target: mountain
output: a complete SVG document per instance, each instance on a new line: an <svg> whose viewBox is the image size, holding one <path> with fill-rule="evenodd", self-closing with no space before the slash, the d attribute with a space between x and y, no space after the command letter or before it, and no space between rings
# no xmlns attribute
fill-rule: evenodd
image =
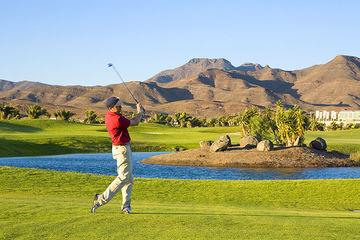
<svg viewBox="0 0 360 240"><path fill-rule="evenodd" d="M248 63L235 67L229 61L221 58L217 59L195 58L177 68L163 71L144 82L135 81L126 83L138 100L143 103L147 110L172 113L184 111L196 115L208 117L238 112L247 107L253 105L261 107L272 105L279 100L288 105L298 104L305 109L311 111L319 109L326 110L360 109L360 59L356 57L339 55L327 63L314 66L300 70L288 71L267 66L263 67L258 64ZM33 103L38 103L50 109L68 108L80 115L86 110L91 109L104 114L106 99L111 96L118 96L123 100L126 111L134 108L133 100L122 84L115 84L104 86L85 87L81 86L57 86L28 81L16 82L0 80L0 101L23 105Z"/></svg>
<svg viewBox="0 0 360 240"><path fill-rule="evenodd" d="M213 59L201 58L193 58L185 64L177 68L163 71L150 78L147 82L155 82L160 84L164 83L168 83L174 81L184 78L195 76L206 70L216 68L214 69L233 70L237 69L227 60L222 58Z"/></svg>
<svg viewBox="0 0 360 240"><path fill-rule="evenodd" d="M297 89L302 100L312 105L319 106L325 106L330 104L339 106L345 108L353 107L358 109L360 106L360 58L356 57L339 55L332 60L325 64L315 66L305 69L296 72L297 80L294 85L294 88Z"/></svg>
<svg viewBox="0 0 360 240"><path fill-rule="evenodd" d="M236 68L237 70L244 71L254 71L261 70L263 68L260 64L250 63L245 63Z"/></svg>

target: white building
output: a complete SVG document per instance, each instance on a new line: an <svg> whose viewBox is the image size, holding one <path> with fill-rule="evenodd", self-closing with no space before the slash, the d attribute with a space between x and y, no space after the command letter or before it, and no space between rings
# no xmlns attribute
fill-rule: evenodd
<svg viewBox="0 0 360 240"><path fill-rule="evenodd" d="M337 117L337 112L333 111L331 111L331 119L332 121L336 121Z"/></svg>
<svg viewBox="0 0 360 240"><path fill-rule="evenodd" d="M352 123L360 123L360 111L340 111L338 115L338 120L339 122Z"/></svg>
<svg viewBox="0 0 360 240"><path fill-rule="evenodd" d="M360 123L360 110L354 111L346 110L345 110L337 112L335 111L328 112L330 111L316 111L315 114L315 119L320 122L324 122L327 125L331 123L332 122L348 124L349 123Z"/></svg>

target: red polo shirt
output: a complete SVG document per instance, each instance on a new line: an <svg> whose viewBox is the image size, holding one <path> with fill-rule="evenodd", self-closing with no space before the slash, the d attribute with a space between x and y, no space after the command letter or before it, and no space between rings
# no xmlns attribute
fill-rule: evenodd
<svg viewBox="0 0 360 240"><path fill-rule="evenodd" d="M124 145L129 142L130 142L130 136L127 129L130 125L130 120L129 120L120 114L109 111L107 111L105 118L105 124L109 134L112 140L112 144L115 145Z"/></svg>

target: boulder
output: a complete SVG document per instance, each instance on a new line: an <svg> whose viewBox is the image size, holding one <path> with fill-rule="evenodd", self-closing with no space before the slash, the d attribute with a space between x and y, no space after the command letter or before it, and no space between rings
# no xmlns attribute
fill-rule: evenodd
<svg viewBox="0 0 360 240"><path fill-rule="evenodd" d="M303 146L304 138L299 136L298 136L295 141L293 145L294 146Z"/></svg>
<svg viewBox="0 0 360 240"><path fill-rule="evenodd" d="M229 135L224 135L219 137L219 141L227 142L228 143L228 147L230 147L232 143L231 144L231 139Z"/></svg>
<svg viewBox="0 0 360 240"><path fill-rule="evenodd" d="M182 147L177 146L173 148L174 151L179 152L180 151L182 151L186 150Z"/></svg>
<svg viewBox="0 0 360 240"><path fill-rule="evenodd" d="M231 140L229 136L227 135L223 135L225 136L221 136L218 140L211 144L210 151L213 152L225 151L230 145L231 147Z"/></svg>
<svg viewBox="0 0 360 240"><path fill-rule="evenodd" d="M240 147L248 149L255 148L256 148L256 147L258 143L258 139L257 141L256 137L252 136L245 136L247 137L243 137L240 141Z"/></svg>
<svg viewBox="0 0 360 240"><path fill-rule="evenodd" d="M309 146L314 149L319 150L326 151L327 147L327 145L326 141L322 138L319 137L314 140L310 142Z"/></svg>
<svg viewBox="0 0 360 240"><path fill-rule="evenodd" d="M206 141L201 141L199 142L200 146L200 148L210 148L213 142L214 141L208 141L210 140Z"/></svg>
<svg viewBox="0 0 360 240"><path fill-rule="evenodd" d="M260 141L257 145L257 150L260 151L272 151L274 148L273 143L269 140L262 140L264 141Z"/></svg>

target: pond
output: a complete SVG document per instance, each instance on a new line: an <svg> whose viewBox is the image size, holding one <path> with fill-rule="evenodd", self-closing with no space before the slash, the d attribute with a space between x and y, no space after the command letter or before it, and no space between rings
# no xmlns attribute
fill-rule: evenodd
<svg viewBox="0 0 360 240"><path fill-rule="evenodd" d="M245 168L224 168L202 167L178 166L169 166L144 164L140 162L142 159L163 153L159 152L133 152L134 173L135 177L142 178L160 178L183 179L213 179L236 180L244 179L248 180L297 179L323 179L346 178L360 178L360 167L322 168L292 169L267 169ZM48 156L24 157L14 157L0 158L0 166L12 166L26 168L31 168L48 169L60 171L67 171L116 176L116 161L112 157L110 153L102 153L100 154L75 154Z"/></svg>

